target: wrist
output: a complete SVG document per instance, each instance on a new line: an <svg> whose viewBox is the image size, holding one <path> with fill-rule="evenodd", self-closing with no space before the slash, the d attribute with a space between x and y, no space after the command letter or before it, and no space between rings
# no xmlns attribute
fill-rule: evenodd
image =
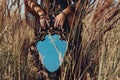
<svg viewBox="0 0 120 80"><path fill-rule="evenodd" d="M71 14L72 13L69 6L67 8L62 11L67 15Z"/></svg>
<svg viewBox="0 0 120 80"><path fill-rule="evenodd" d="M38 12L37 10L38 15L40 16L44 16L45 15L44 11L39 10Z"/></svg>
<svg viewBox="0 0 120 80"><path fill-rule="evenodd" d="M68 15L64 12L66 11L61 11L63 12L59 13L66 17Z"/></svg>
<svg viewBox="0 0 120 80"><path fill-rule="evenodd" d="M38 11L38 14L40 19L45 18L46 13L45 15L44 11L40 11L42 10Z"/></svg>

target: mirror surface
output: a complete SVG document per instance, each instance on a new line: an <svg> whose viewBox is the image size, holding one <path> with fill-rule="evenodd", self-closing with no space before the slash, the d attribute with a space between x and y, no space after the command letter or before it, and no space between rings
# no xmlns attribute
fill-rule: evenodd
<svg viewBox="0 0 120 80"><path fill-rule="evenodd" d="M59 67L61 64L63 60L63 58L66 52L68 44L67 41L61 40L60 41L60 36L56 34L52 35L49 34L45 36L45 40L43 41L38 41L36 46L42 60L42 62L44 66L49 72L53 72L59 69Z"/></svg>

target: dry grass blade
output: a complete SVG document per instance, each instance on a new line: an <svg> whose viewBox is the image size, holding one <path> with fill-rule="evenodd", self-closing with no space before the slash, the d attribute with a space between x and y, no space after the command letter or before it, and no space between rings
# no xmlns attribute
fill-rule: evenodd
<svg viewBox="0 0 120 80"><path fill-rule="evenodd" d="M112 1L110 0L97 0L93 3L91 5L89 4L90 0L79 0L79 3L75 13L71 27L72 27L72 29L69 36L68 49L65 57L64 58L64 62L61 67L61 74L59 78L59 80L120 80L120 27L120 1L119 1L115 4L105 4L105 1ZM38 74L39 69L35 67L34 63L32 59L34 56L31 55L29 50L29 46L34 40L34 28L36 24L34 20L31 20L31 25L27 24L25 19L20 17L21 8L22 4L20 4L20 0L0 0L0 80L38 80L38 78L44 75L48 77L49 76L47 72L41 71L43 75ZM7 1L11 1L11 3L10 7L8 7ZM7 17L9 16L10 18Z"/></svg>

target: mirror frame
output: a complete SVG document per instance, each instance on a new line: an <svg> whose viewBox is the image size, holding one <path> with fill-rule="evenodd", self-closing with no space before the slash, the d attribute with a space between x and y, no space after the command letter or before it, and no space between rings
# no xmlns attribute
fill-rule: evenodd
<svg viewBox="0 0 120 80"><path fill-rule="evenodd" d="M54 33L50 34L52 33L47 33L41 36L35 37L34 38L34 39L32 43L30 44L29 49L32 56L31 60L37 69L40 76L41 77L43 77L44 74L45 80L47 76L48 77L51 79L55 79L59 80L57 78L60 76L61 72L61 65L58 70L54 72L50 72L46 69L42 63L42 61L40 57L39 53L36 46L39 40L40 41L44 41L45 40L45 36L49 34L54 35L54 34L60 35L60 39L60 40L64 40L67 41L66 35L64 34L61 35L61 34L56 33L52 34Z"/></svg>

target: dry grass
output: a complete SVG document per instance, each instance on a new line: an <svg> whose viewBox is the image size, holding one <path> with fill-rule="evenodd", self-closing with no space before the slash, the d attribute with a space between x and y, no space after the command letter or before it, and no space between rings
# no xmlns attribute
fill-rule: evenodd
<svg viewBox="0 0 120 80"><path fill-rule="evenodd" d="M19 13L18 14L19 8L16 3L19 1L15 0L17 1L10 7L14 7L14 9L12 8L9 9L10 14L7 14L7 9L5 8L9 5L5 5L5 0L2 0L2 4L0 6L1 6L0 13L0 44L0 75L0 80L23 80L23 78L28 80L29 78L34 79L35 79L33 72L31 74L32 63L30 64L29 65L27 60L28 52L28 48L30 41L31 41L34 34L32 28L27 25L25 19L21 20ZM8 0L8 2L11 1L13 0ZM26 46L23 45L26 44ZM33 78L30 77L33 76ZM17 13L14 13L15 12Z"/></svg>
<svg viewBox="0 0 120 80"><path fill-rule="evenodd" d="M120 6L115 7L113 6L107 7L102 13L98 14L98 11L94 10L87 15L81 12L82 10L88 8L86 7L85 6L88 5L84 3L80 5L84 5L84 9L83 7L79 8L78 9L78 15L75 22L74 22L73 26L74 29L70 35L69 45L67 53L64 59L65 62L62 66L62 72L60 80L120 80L120 28ZM33 65L33 64L30 60L31 55L29 55L29 45L32 41L34 34L33 28L29 26L26 22L24 18L22 20L20 17L20 6L16 6L19 4L15 4L20 0L15 0L17 1L12 4L10 10L7 6L9 5L5 5L7 0L0 0L0 5L0 80L37 80L38 76L37 70ZM94 14L95 16L96 14L100 15L96 18L94 18ZM12 10L11 11L12 7L16 8ZM9 1L16 1L14 0L8 0ZM98 21L96 23L96 20L100 20ZM91 19L96 19L94 20Z"/></svg>
<svg viewBox="0 0 120 80"><path fill-rule="evenodd" d="M82 18L84 17L84 13L82 15L81 8L77 10L81 12L80 13L78 12L79 15L78 14L77 18L75 22L74 28L72 32L71 38L70 40L72 47L70 45L69 47L67 56L65 58L65 64L63 67L63 73L62 80L119 80L120 78L119 73L120 75L120 70L119 64L120 66L120 59L119 61L120 55L120 51L118 50L120 47L120 37L119 39L120 33L120 20L119 22L120 16L120 10L119 6L116 6L112 5L108 7L104 8L105 4L101 4L100 1L101 0L98 0L98 4L96 0L96 3L92 5L91 9L87 9L90 10L91 10L89 14L85 16L85 18L83 19ZM77 22L80 18L81 20L83 24ZM100 12L99 11L101 10L98 9L105 9ZM81 17L79 17L80 14ZM80 4L83 5L85 4ZM89 12L88 10L87 12ZM96 15L97 13L97 17ZM99 5L101 6L98 6ZM83 31L80 31L81 30Z"/></svg>

